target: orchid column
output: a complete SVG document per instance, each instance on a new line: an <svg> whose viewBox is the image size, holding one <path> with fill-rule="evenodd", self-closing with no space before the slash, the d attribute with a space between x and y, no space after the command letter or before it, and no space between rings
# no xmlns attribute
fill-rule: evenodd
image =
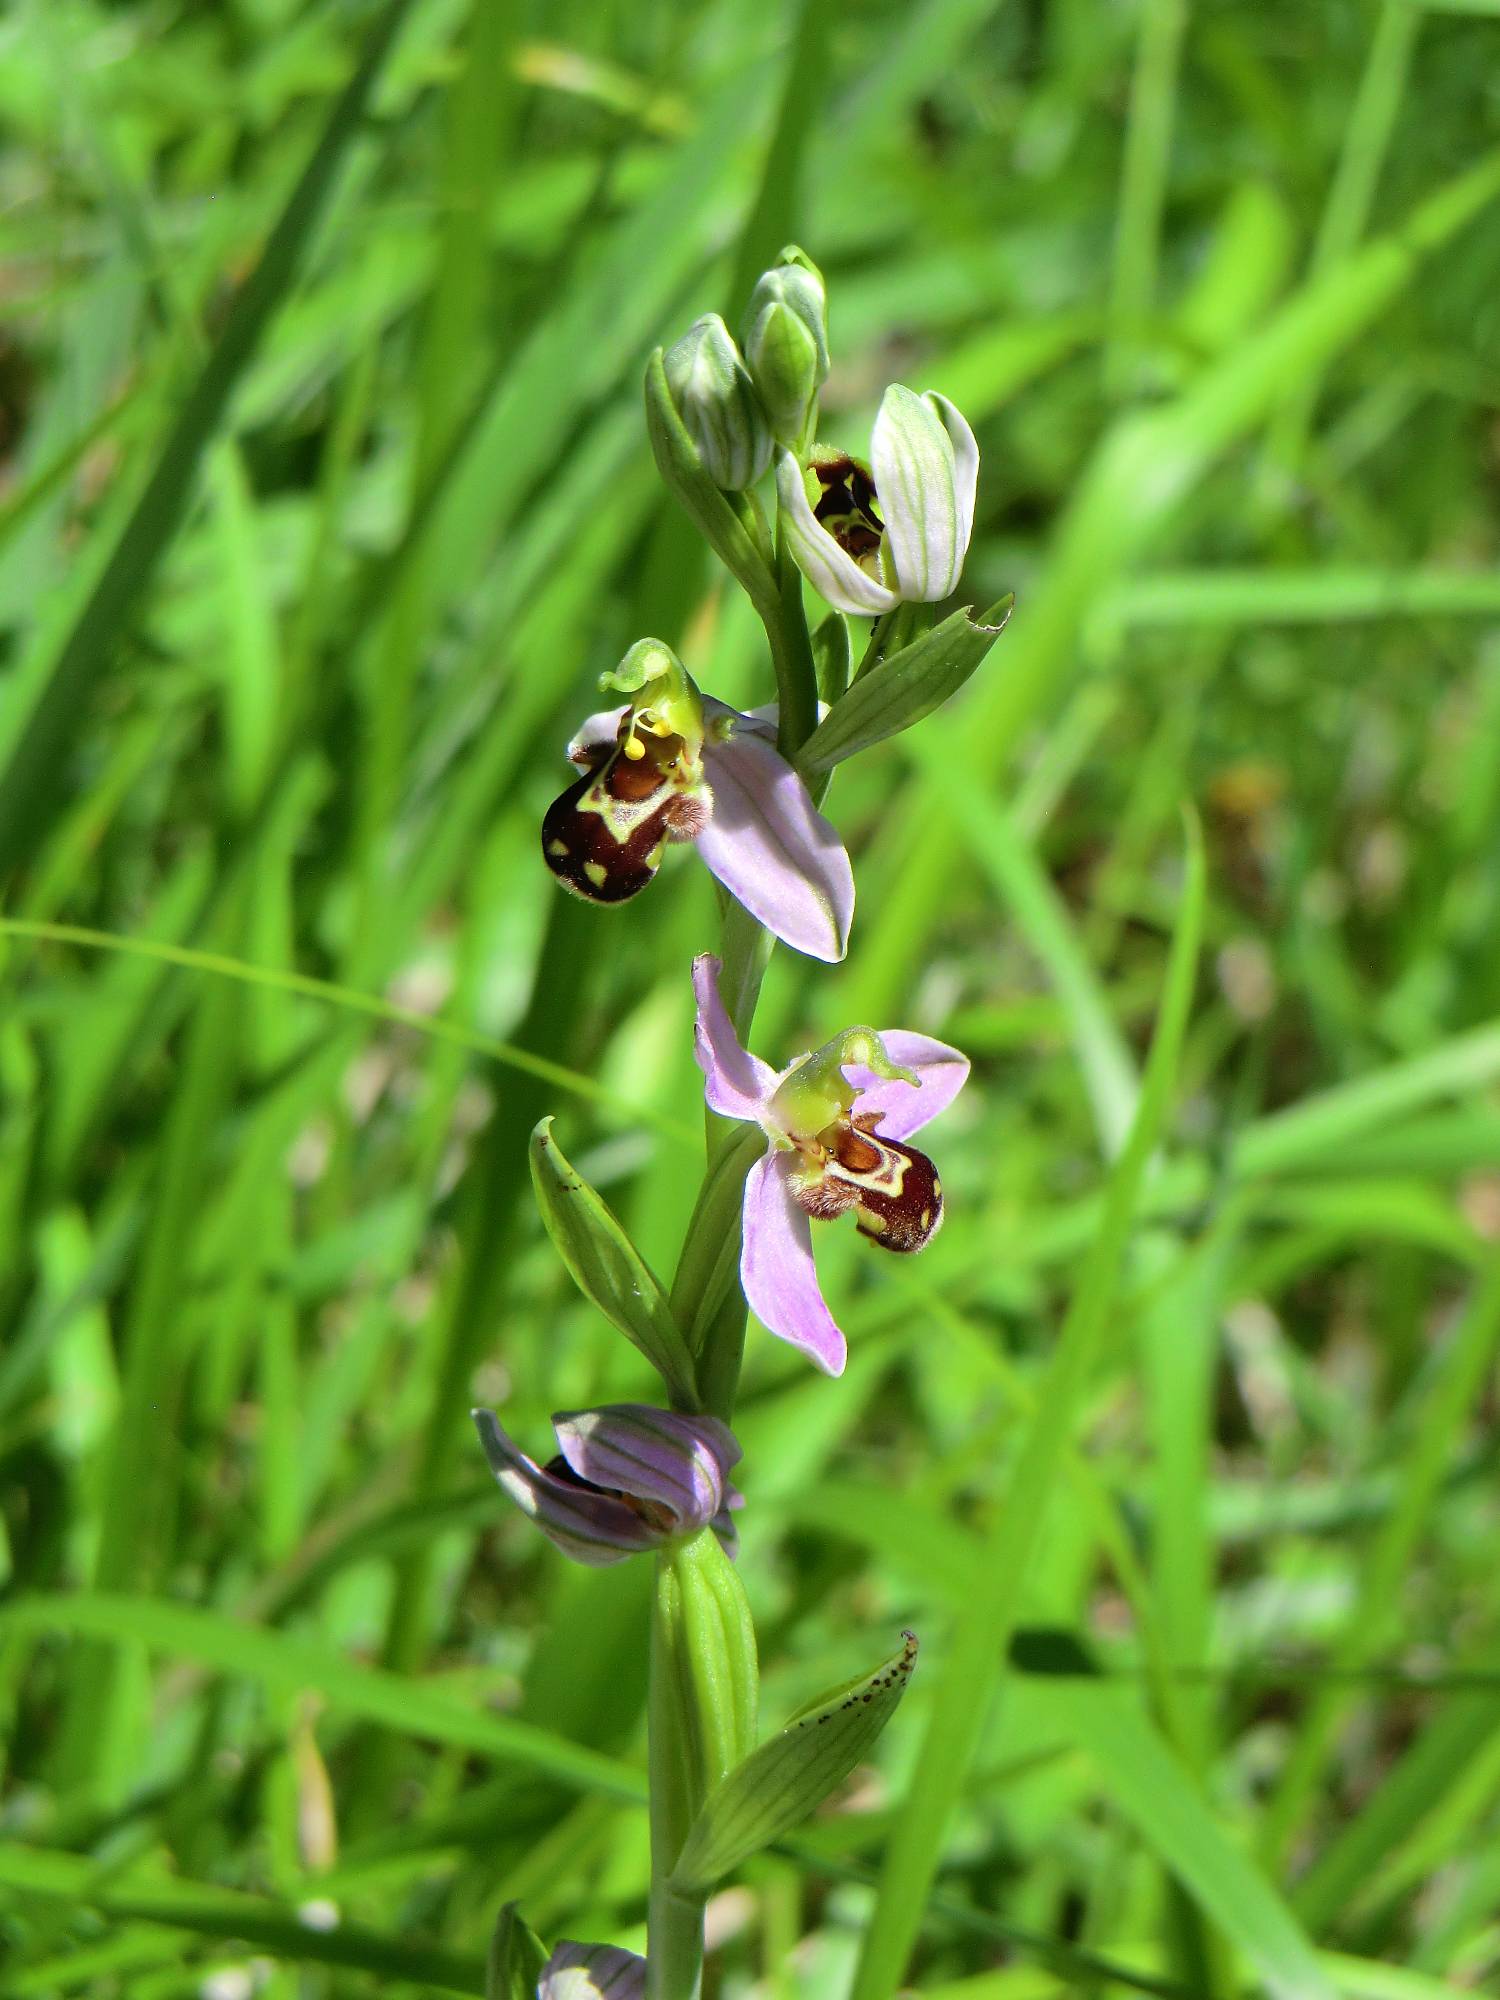
<svg viewBox="0 0 1500 2000"><path fill-rule="evenodd" d="M474 1414L501 1486L570 1559L596 1566L648 1553L656 1566L649 1705L651 1869L646 1956L564 1940L549 1956L511 1908L497 1926L488 1993L516 2000L699 2000L705 1900L715 1883L814 1809L866 1753L899 1699L916 1654L912 1635L870 1674L832 1691L756 1748L757 1658L751 1615L735 1566L733 1418L748 1310L832 1377L843 1371L847 1343L818 1287L811 1232L849 1215L871 1245L893 1255L919 1252L941 1225L944 1192L935 1162L909 1142L964 1086L968 1060L926 1034L853 1026L775 1070L748 1048L761 978L776 942L830 965L848 950L856 896L848 853L822 807L837 764L919 721L962 687L1002 630L1009 598L975 622L966 610L937 611L959 583L973 522L979 454L969 425L947 399L892 385L880 401L868 463L815 440L829 357L823 278L794 247L756 285L740 347L720 317L708 314L646 369L646 423L661 476L752 602L765 630L774 699L746 714L703 692L670 646L641 638L600 685L612 704L584 720L567 751L579 773L545 814L541 855L561 887L601 907L625 905L670 869L673 846L693 847L720 885L721 940L692 965L709 1137L704 1177L670 1289L660 1282L603 1201L572 1168L545 1119L532 1138L533 1179L543 1220L578 1287L654 1366L667 1407L633 1403L556 1416L557 1455L530 1459L488 1411ZM830 607L814 632L806 622L804 580Z"/></svg>

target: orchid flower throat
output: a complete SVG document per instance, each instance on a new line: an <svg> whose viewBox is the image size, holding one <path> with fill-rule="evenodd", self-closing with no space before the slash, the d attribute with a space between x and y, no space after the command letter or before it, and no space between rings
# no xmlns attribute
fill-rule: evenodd
<svg viewBox="0 0 1500 2000"><path fill-rule="evenodd" d="M809 489L815 519L852 559L873 576L878 576L880 552L885 531L874 481L868 466L846 454L819 446L807 467L819 490L816 495Z"/></svg>
<svg viewBox="0 0 1500 2000"><path fill-rule="evenodd" d="M859 1089L845 1074L846 1067L862 1068L880 1079L920 1086L918 1074L891 1061L875 1031L860 1027L847 1030L793 1067L779 1085L768 1107L777 1143L801 1156L789 1179L796 1203L811 1217L826 1220L855 1209L859 1232L889 1250L906 1253L921 1249L937 1230L942 1218L942 1188L934 1163L916 1147L879 1136L880 1112L858 1112Z"/></svg>

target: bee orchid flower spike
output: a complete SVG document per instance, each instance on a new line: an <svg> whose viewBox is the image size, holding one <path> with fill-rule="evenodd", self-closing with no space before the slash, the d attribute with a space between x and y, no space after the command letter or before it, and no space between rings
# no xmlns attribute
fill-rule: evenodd
<svg viewBox="0 0 1500 2000"><path fill-rule="evenodd" d="M759 1124L767 1137L767 1151L751 1168L745 1182L740 1276L749 1305L768 1330L798 1347L828 1374L838 1376L846 1363L846 1341L822 1298L812 1254L810 1223L854 1210L861 1233L888 1250L907 1253L923 1248L941 1224L943 1192L933 1161L906 1141L952 1102L968 1076L969 1061L954 1048L916 1031L851 1028L778 1074L742 1047L718 993L719 959L705 955L693 962L697 1013L695 1048L709 1107L725 1116Z"/></svg>
<svg viewBox="0 0 1500 2000"><path fill-rule="evenodd" d="M934 391L919 395L899 384L886 389L872 434L870 464L819 445L805 461L784 450L777 454L777 488L789 546L799 568L829 605L850 615L880 616L904 602L937 602L958 587L972 531L979 458L973 431L955 405Z"/></svg>
<svg viewBox="0 0 1500 2000"><path fill-rule="evenodd" d="M691 842L713 874L764 927L793 948L828 962L845 956L855 900L850 860L832 825L818 812L801 777L775 749L775 720L743 713L700 693L674 652L659 640L644 638L600 684L629 698L625 705L590 716L567 752L584 773L550 807L542 824L543 857L562 886L587 900L612 905L632 899L654 878L668 842Z"/></svg>

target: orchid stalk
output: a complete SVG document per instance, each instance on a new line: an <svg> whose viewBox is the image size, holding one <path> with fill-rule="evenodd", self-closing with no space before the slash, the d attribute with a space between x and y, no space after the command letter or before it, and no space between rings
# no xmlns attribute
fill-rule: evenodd
<svg viewBox="0 0 1500 2000"><path fill-rule="evenodd" d="M750 1606L736 1566L739 1446L732 1428L749 1316L833 1377L844 1369L848 1341L818 1283L813 1233L845 1221L885 1254L920 1253L941 1225L945 1193L935 1161L910 1141L956 1099L970 1072L962 1052L920 1031L852 1026L776 1068L752 1048L760 981L777 944L831 966L848 952L856 913L851 858L823 805L837 762L923 718L974 672L1001 628L958 611L938 625L935 606L958 587L972 529L979 454L970 426L946 399L892 386L879 406L868 464L816 442L829 359L825 285L814 263L792 246L755 286L741 348L721 318L706 314L646 371L647 429L664 480L748 596L764 627L774 699L745 712L707 694L663 640L639 639L600 685L614 703L583 719L567 750L578 774L545 813L541 857L559 885L621 921L638 896L694 852L720 885L721 935L691 966L708 1138L704 1175L670 1287L657 1278L606 1205L562 1155L546 1119L532 1138L532 1166L544 1222L578 1287L658 1371L664 1398L555 1415L555 1453L531 1457L494 1412L475 1411L481 1443L500 1488L565 1557L593 1568L645 1557L656 1565L648 1705L651 1866L645 1957L614 1945L560 1941L549 1955L512 1907L501 1913L487 1990L519 2000L700 2000L705 1900L715 1881L814 1808L866 1752L899 1699L915 1658L915 1640L757 1745L758 1662ZM815 644L807 617L805 583L829 606ZM873 620L859 673L846 620Z"/></svg>

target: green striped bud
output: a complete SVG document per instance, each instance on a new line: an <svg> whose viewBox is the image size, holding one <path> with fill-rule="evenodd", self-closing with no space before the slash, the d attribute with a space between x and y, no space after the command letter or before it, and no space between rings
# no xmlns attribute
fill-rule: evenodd
<svg viewBox="0 0 1500 2000"><path fill-rule="evenodd" d="M752 486L767 469L772 446L771 434L753 382L732 336L718 314L701 316L664 357L666 381L673 402L711 480L722 490L738 491Z"/></svg>
<svg viewBox="0 0 1500 2000"><path fill-rule="evenodd" d="M746 319L745 352L749 369L778 441L794 451L800 450L815 428L816 396L829 371L825 286L819 269L796 246L788 246L777 265L763 274L754 289Z"/></svg>

